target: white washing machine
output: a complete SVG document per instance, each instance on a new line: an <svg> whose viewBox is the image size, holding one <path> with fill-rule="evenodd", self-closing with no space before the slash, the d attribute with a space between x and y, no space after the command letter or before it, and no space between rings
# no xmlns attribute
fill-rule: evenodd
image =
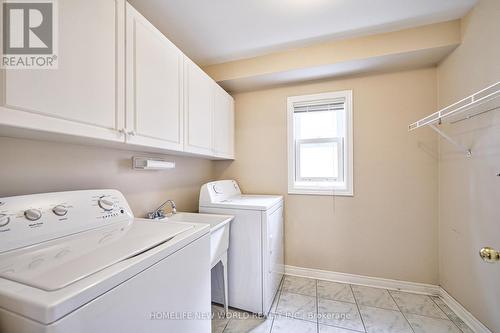
<svg viewBox="0 0 500 333"><path fill-rule="evenodd" d="M167 223L134 218L127 202L121 193L115 190L89 190L0 198L0 333L29 333L148 332L210 332L210 250L209 225L175 222Z"/></svg>
<svg viewBox="0 0 500 333"><path fill-rule="evenodd" d="M228 280L229 306L260 314L267 315L270 309L284 272L283 227L283 197L271 195L242 195L237 182L233 180L222 180L208 183L202 186L200 193L199 212L204 213L210 213L236 216L231 223L228 256ZM214 298L218 300L217 294L222 295L220 287L212 285Z"/></svg>

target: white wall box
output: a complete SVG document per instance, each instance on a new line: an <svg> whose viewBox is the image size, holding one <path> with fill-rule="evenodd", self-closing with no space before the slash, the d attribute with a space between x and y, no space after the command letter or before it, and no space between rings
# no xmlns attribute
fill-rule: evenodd
<svg viewBox="0 0 500 333"><path fill-rule="evenodd" d="M59 54L58 69L48 70L30 70L10 69L0 70L0 136L11 136L105 145L125 149L194 155L217 159L233 158L234 122L232 97L221 88L125 0L76 0L59 2ZM93 16L93 22L90 26L80 24Z"/></svg>
<svg viewBox="0 0 500 333"><path fill-rule="evenodd" d="M161 159L157 158L139 157L132 157L132 168L135 170L154 170L154 171L174 169L176 164L175 162L171 162Z"/></svg>

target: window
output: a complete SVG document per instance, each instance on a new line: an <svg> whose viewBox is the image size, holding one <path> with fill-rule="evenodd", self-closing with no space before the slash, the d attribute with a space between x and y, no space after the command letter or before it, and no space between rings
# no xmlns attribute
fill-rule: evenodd
<svg viewBox="0 0 500 333"><path fill-rule="evenodd" d="M288 102L288 192L293 194L346 195L353 195L353 178L352 121L352 91L341 91L329 93L289 97Z"/></svg>

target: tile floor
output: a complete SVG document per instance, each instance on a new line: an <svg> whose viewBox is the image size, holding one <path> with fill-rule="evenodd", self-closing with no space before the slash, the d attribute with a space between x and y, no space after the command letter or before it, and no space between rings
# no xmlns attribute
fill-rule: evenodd
<svg viewBox="0 0 500 333"><path fill-rule="evenodd" d="M267 318L261 318L243 311L231 309L227 319L223 314L223 308L214 304L212 308L213 313L212 328L212 333L242 333L246 332L259 333L350 333L357 332L380 333L474 333L471 329L438 297L360 286L289 276L285 276Z"/></svg>

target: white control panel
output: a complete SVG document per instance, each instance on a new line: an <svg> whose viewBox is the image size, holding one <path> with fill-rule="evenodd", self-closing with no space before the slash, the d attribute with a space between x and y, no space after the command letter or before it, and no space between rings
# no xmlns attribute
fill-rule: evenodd
<svg viewBox="0 0 500 333"><path fill-rule="evenodd" d="M241 195L241 191L236 181L234 180L221 180L207 183L202 186L200 192L200 205L208 204L217 202L221 202L228 199L232 197Z"/></svg>
<svg viewBox="0 0 500 333"><path fill-rule="evenodd" d="M133 218L133 214L126 200L120 192L115 190L87 190L85 191L74 191L39 194L0 198L0 253L77 233Z"/></svg>

